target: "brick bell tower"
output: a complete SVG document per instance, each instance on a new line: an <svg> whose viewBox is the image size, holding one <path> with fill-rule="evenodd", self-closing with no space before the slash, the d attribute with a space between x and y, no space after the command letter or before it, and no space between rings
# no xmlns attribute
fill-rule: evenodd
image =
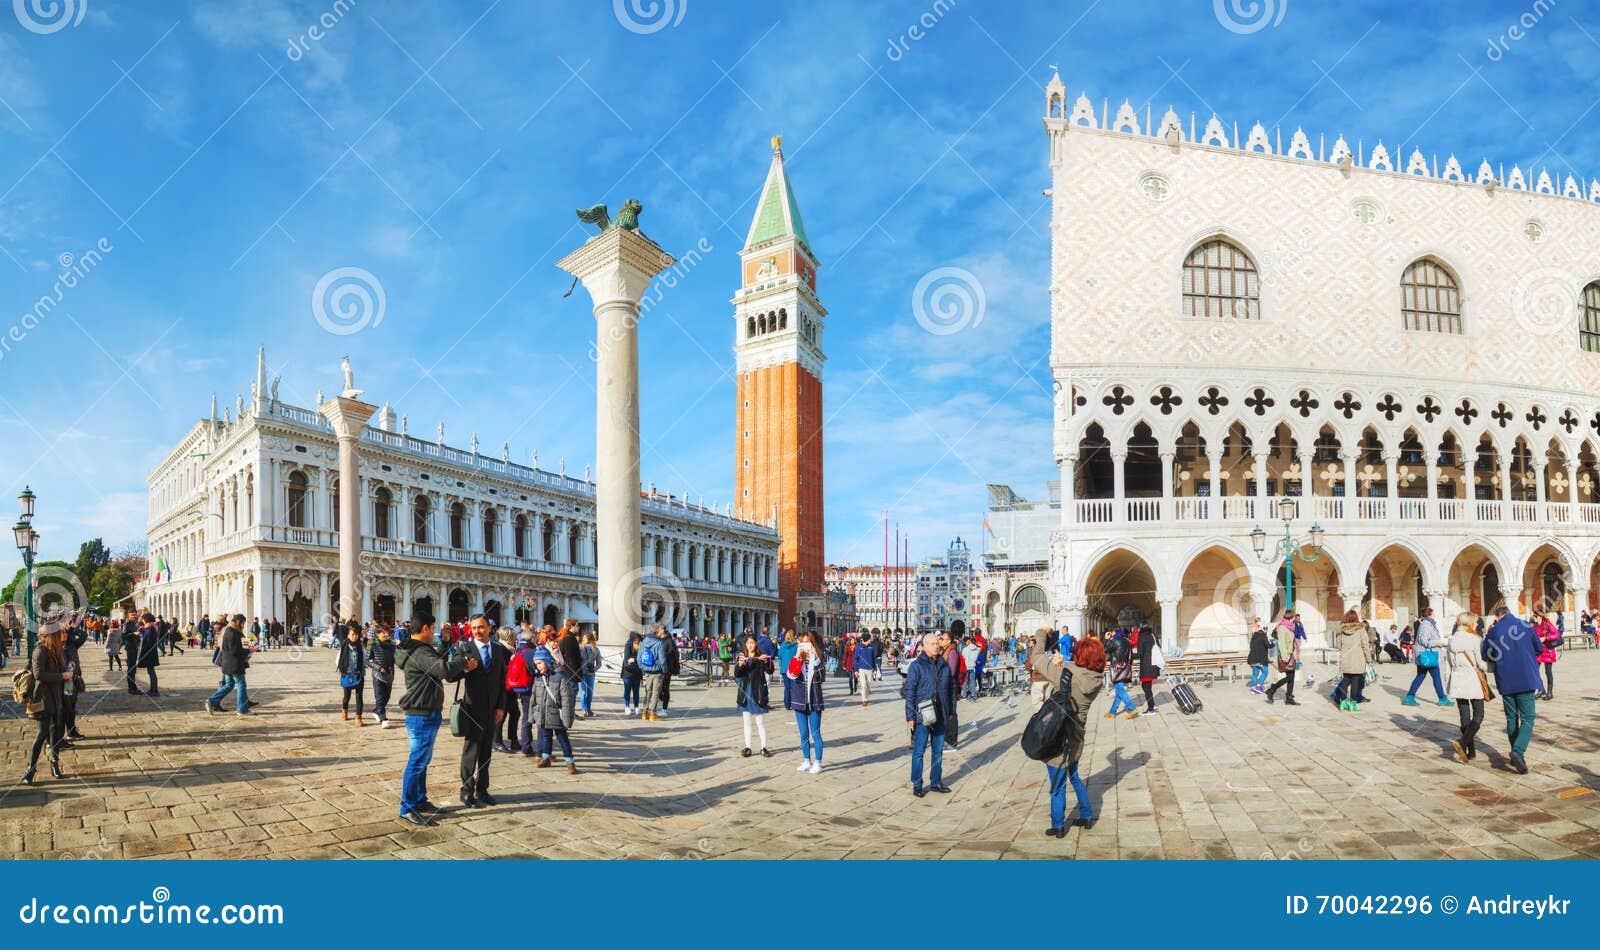
<svg viewBox="0 0 1600 950"><path fill-rule="evenodd" d="M797 593L823 588L824 552L822 372L822 330L826 311L816 292L816 263L786 170L779 137L773 137L771 163L759 203L741 255L742 285L734 296L737 379L735 475L736 503L746 517L766 522L775 512L780 539L778 581L781 599L780 622L786 628L795 624Z"/></svg>

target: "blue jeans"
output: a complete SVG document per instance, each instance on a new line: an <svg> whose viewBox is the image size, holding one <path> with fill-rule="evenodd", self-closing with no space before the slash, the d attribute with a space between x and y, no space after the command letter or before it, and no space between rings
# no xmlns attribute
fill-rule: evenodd
<svg viewBox="0 0 1600 950"><path fill-rule="evenodd" d="M823 740L821 732L821 710L814 710L809 712L794 710L800 738L801 750L804 758L820 763L823 756Z"/></svg>
<svg viewBox="0 0 1600 950"><path fill-rule="evenodd" d="M550 758L553 750L552 739L561 747L566 762L573 762L573 753L569 738L566 730L556 730L540 727L538 738L538 754L545 758Z"/></svg>
<svg viewBox="0 0 1600 950"><path fill-rule="evenodd" d="M1265 686L1268 675L1268 667L1262 663L1257 665L1250 665L1251 673L1248 686L1252 688Z"/></svg>
<svg viewBox="0 0 1600 950"><path fill-rule="evenodd" d="M1046 765L1050 784L1051 827L1059 829L1065 827L1065 793L1069 780L1076 796L1079 817L1090 821L1094 817L1086 787L1079 775L1077 763L1070 763L1064 768Z"/></svg>
<svg viewBox="0 0 1600 950"><path fill-rule="evenodd" d="M623 699L625 707L638 707L640 703L641 680L624 678L622 682L623 688Z"/></svg>
<svg viewBox="0 0 1600 950"><path fill-rule="evenodd" d="M1113 716L1119 712L1119 703L1123 704L1127 711L1133 711L1137 708L1127 691L1125 682L1113 682L1114 696L1109 711Z"/></svg>
<svg viewBox="0 0 1600 950"><path fill-rule="evenodd" d="M930 742L930 729L919 722L915 727L911 763L911 776L912 784L915 789L922 789L924 753ZM942 729L931 733L932 760L929 777L931 786L942 786L942 759L945 739L945 735Z"/></svg>
<svg viewBox="0 0 1600 950"><path fill-rule="evenodd" d="M207 700L208 704L217 709L222 699L237 688L236 699L236 712L241 713L246 712L248 705L248 694L245 675L241 674L224 674L220 686Z"/></svg>
<svg viewBox="0 0 1600 950"><path fill-rule="evenodd" d="M1442 683L1439 667L1425 668L1418 666L1416 675L1408 691L1407 697L1414 697L1430 673L1438 698L1442 699L1446 698Z"/></svg>
<svg viewBox="0 0 1600 950"><path fill-rule="evenodd" d="M409 757L403 773L402 790L399 813L403 815L416 809L427 797L426 783L427 771L433 755L435 741L442 722L442 713L435 712L427 715L406 715L405 724L410 743Z"/></svg>
<svg viewBox="0 0 1600 950"><path fill-rule="evenodd" d="M587 675L580 678L578 700L581 711L585 713L591 713L596 679L595 675Z"/></svg>

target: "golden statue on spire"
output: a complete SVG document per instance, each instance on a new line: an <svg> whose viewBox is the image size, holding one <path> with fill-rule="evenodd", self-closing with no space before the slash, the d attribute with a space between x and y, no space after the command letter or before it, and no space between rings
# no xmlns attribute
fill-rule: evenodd
<svg viewBox="0 0 1600 950"><path fill-rule="evenodd" d="M774 135L771 140L773 151L781 151L781 135Z"/></svg>

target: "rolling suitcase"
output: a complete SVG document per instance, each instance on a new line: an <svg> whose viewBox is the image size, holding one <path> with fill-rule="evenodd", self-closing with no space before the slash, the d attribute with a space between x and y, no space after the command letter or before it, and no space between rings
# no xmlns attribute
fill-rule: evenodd
<svg viewBox="0 0 1600 950"><path fill-rule="evenodd" d="M1173 685L1171 689L1173 700L1183 714L1188 715L1194 715L1202 710L1203 704L1192 687L1187 682L1178 682Z"/></svg>

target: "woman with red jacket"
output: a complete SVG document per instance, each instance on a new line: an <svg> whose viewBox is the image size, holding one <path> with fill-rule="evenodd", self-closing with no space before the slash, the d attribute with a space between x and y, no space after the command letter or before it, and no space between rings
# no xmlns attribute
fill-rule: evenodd
<svg viewBox="0 0 1600 950"><path fill-rule="evenodd" d="M1538 697L1545 700L1553 699L1554 674L1553 667L1557 659L1556 647L1562 640L1562 635L1556 625L1543 610L1535 610L1533 616L1534 631L1541 643L1541 648L1536 661L1542 665L1546 681L1546 687Z"/></svg>

